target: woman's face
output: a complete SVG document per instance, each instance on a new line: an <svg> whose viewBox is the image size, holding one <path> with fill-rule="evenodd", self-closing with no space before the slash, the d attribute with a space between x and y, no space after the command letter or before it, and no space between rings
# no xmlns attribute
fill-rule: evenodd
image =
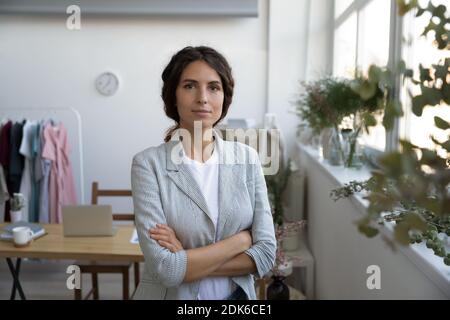
<svg viewBox="0 0 450 320"><path fill-rule="evenodd" d="M222 108L224 99L224 95L222 83L219 74L205 62L200 60L191 63L186 67L182 73L176 92L177 109L180 117L180 126L189 130L194 129L194 121L202 121L202 128L211 128L216 121L218 121L222 113Z"/></svg>

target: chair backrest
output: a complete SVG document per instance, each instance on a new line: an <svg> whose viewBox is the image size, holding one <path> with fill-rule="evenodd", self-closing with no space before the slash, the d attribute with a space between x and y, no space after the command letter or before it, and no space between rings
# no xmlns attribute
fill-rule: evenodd
<svg viewBox="0 0 450 320"><path fill-rule="evenodd" d="M99 189L98 182L92 182L92 193L91 204L95 205L98 204L98 197L132 197L132 191L123 189L122 190L118 189ZM134 214L130 213L113 213L113 220L120 221L134 221Z"/></svg>

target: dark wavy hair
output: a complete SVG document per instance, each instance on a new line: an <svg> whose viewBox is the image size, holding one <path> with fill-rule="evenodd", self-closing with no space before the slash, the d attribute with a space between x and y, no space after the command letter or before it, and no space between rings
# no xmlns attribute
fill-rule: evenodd
<svg viewBox="0 0 450 320"><path fill-rule="evenodd" d="M162 74L163 85L162 90L162 97L164 104L164 109L167 116L177 123L167 130L164 140L166 143L170 140L174 131L179 128L180 119L176 104L176 90L178 86L182 72L190 63L201 60L205 62L218 73L221 79L222 85L224 92L224 97L221 118L212 125L214 126L222 120L226 115L232 101L234 86L234 81L231 68L224 56L212 48L205 46L198 46L196 47L188 46L177 52L171 59L169 63L164 70Z"/></svg>

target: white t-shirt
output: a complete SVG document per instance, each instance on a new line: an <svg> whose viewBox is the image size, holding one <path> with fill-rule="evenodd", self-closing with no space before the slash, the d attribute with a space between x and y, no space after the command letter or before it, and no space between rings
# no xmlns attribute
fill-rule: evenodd
<svg viewBox="0 0 450 320"><path fill-rule="evenodd" d="M200 188L206 201L207 206L211 215L215 227L217 230L217 225L219 210L219 174L218 155L215 147L212 155L206 162L200 163L184 155L183 162L190 171ZM208 277L201 280L199 289L198 298L200 300L222 300L226 298L234 291L235 285L230 277Z"/></svg>

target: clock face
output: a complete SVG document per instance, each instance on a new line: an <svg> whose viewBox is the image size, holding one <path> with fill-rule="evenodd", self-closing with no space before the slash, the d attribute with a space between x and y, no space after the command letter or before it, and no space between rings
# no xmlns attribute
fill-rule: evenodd
<svg viewBox="0 0 450 320"><path fill-rule="evenodd" d="M111 72L105 72L98 76L96 80L96 87L98 91L102 94L106 96L110 96L116 93L118 89L119 85L119 81L117 76Z"/></svg>

